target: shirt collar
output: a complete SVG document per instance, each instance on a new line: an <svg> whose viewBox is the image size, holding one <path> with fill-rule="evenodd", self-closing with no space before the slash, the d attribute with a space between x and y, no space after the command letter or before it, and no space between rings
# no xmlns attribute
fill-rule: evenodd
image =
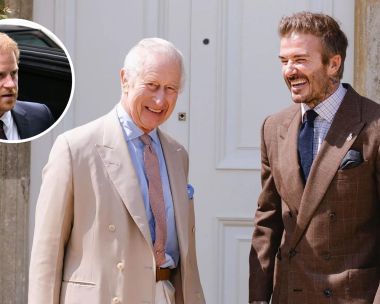
<svg viewBox="0 0 380 304"><path fill-rule="evenodd" d="M342 84L339 84L339 85L336 91L326 99L319 104L314 108L314 111L316 111L320 117L324 119L330 123L332 123L334 117L341 103L342 102L347 90L344 88ZM301 107L302 121L304 120L304 115L306 111L310 109L310 108L307 104L303 103L301 103Z"/></svg>
<svg viewBox="0 0 380 304"><path fill-rule="evenodd" d="M116 108L117 113L121 126L123 127L127 142L128 141L130 141L139 137L145 133L139 128L137 126L131 118L127 111L125 111L125 110L121 103L119 103ZM157 128L155 128L155 129L148 133L148 134L157 145L159 142L158 134L157 132Z"/></svg>
<svg viewBox="0 0 380 304"><path fill-rule="evenodd" d="M4 124L4 125L8 130L11 127L13 118L12 119L11 111L6 111L0 118L0 120L2 120Z"/></svg>

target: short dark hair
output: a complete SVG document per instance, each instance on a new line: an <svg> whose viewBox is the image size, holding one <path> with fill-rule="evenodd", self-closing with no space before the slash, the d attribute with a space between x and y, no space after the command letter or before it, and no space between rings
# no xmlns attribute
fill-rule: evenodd
<svg viewBox="0 0 380 304"><path fill-rule="evenodd" d="M321 39L322 47L322 62L325 66L331 57L332 56L339 54L342 60L341 65L337 73L340 79L343 77L344 65L348 43L347 37L341 29L336 20L329 16L324 14L308 12L298 12L290 16L286 16L282 18L279 24L278 31L281 38L291 34L293 32L315 35Z"/></svg>

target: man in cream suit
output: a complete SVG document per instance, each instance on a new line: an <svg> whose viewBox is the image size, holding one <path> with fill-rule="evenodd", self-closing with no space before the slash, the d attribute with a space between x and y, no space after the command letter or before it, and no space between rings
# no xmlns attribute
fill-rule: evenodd
<svg viewBox="0 0 380 304"><path fill-rule="evenodd" d="M272 297L272 304L380 303L380 105L359 95L350 85L339 83L342 77L347 45L347 38L334 19L326 15L301 12L282 19L279 26L280 42L280 58L283 76L290 90L294 104L281 112L265 119L262 130L262 189L255 217L250 258L249 303L268 303Z"/></svg>
<svg viewBox="0 0 380 304"><path fill-rule="evenodd" d="M198 272L195 248L195 221L191 187L187 185L188 165L188 154L182 146L157 128L172 114L183 80L183 61L181 53L169 42L158 38L148 38L139 42L127 55L121 73L122 96L119 104L108 114L94 121L65 133L57 138L43 173L43 181L37 205L36 220L29 275L29 304L53 303L70 304L78 303L105 304L129 303L192 304L205 303ZM151 179L152 166L148 165L148 159L155 162L159 181ZM164 207L156 214L157 207L152 203L160 199ZM161 241L163 248L157 248ZM154 186L157 193L152 195Z"/></svg>

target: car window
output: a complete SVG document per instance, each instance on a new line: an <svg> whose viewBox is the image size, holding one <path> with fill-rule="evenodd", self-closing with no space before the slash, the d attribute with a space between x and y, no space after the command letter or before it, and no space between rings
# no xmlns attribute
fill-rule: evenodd
<svg viewBox="0 0 380 304"><path fill-rule="evenodd" d="M22 33L18 34L19 33L10 34L10 36L20 44L28 45L33 46L46 47L50 47L48 46L50 45L40 38L38 36L26 33Z"/></svg>

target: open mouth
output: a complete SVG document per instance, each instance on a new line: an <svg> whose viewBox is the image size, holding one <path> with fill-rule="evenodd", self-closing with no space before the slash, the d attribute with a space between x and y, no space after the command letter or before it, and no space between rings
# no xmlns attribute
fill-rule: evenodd
<svg viewBox="0 0 380 304"><path fill-rule="evenodd" d="M306 84L307 84L307 80L305 79L294 79L296 80L291 80L289 81L293 89L294 88L300 88Z"/></svg>
<svg viewBox="0 0 380 304"><path fill-rule="evenodd" d="M164 110L158 109L154 109L149 107L145 107L150 111L154 113L159 114Z"/></svg>

